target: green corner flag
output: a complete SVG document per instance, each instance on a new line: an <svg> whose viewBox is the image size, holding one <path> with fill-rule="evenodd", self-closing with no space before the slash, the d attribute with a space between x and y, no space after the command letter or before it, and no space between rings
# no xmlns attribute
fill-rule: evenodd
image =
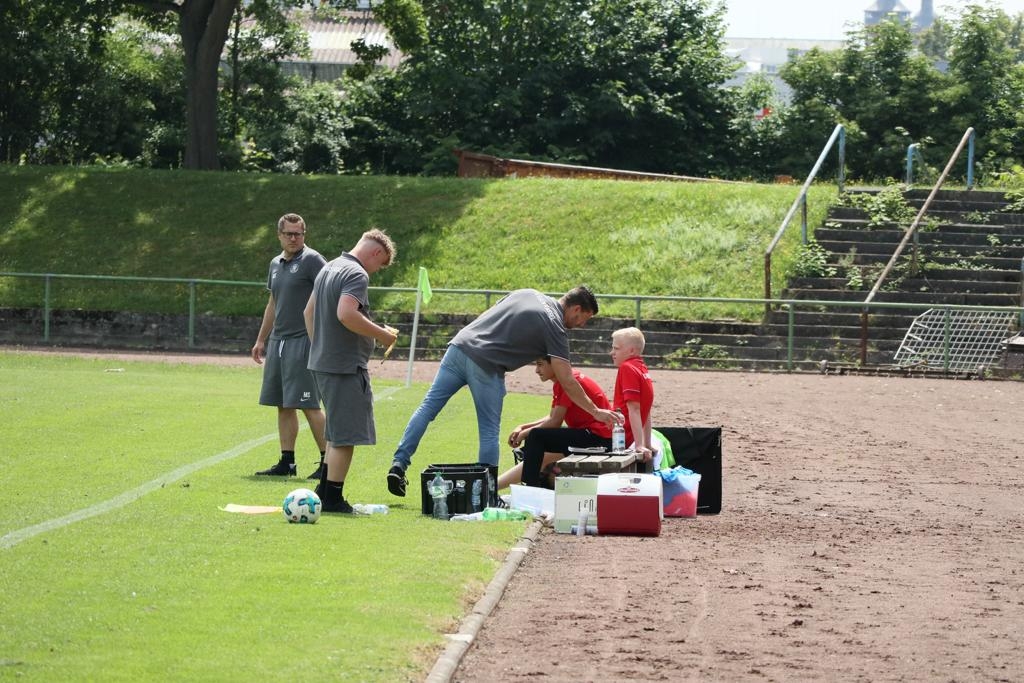
<svg viewBox="0 0 1024 683"><path fill-rule="evenodd" d="M421 266L419 269L418 289L421 294L423 303L428 305L432 297L432 292L426 268Z"/></svg>

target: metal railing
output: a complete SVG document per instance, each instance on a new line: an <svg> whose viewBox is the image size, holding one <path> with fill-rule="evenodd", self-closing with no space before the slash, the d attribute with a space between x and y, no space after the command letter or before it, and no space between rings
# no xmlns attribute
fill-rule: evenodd
<svg viewBox="0 0 1024 683"><path fill-rule="evenodd" d="M908 146L906 156L906 186L912 186L914 178L914 160L916 159L922 167L926 165L923 156L920 151L920 143L913 143ZM975 136L972 134L968 143L968 154L966 174L967 180L967 189L972 189L974 185L974 165L975 143Z"/></svg>
<svg viewBox="0 0 1024 683"><path fill-rule="evenodd" d="M907 186L913 186L914 170L913 172L915 158L919 161L921 166L926 165L920 150L920 143L913 143L907 146L906 161L906 175L905 182Z"/></svg>
<svg viewBox="0 0 1024 683"><path fill-rule="evenodd" d="M810 186L817 175L833 145L838 141L838 157L837 180L839 194L843 194L845 178L845 130L842 124L837 124L805 181L798 196L794 201L782 222L780 227L765 252L764 269L764 291L766 300L772 298L771 283L771 266L772 254L782 237L790 222L798 209L802 209L802 243L807 245L808 239L807 210L807 196ZM770 313L770 305L766 305L766 314Z"/></svg>
<svg viewBox="0 0 1024 683"><path fill-rule="evenodd" d="M878 277L864 301L865 306L872 303L909 242L913 239L913 247L910 270L911 275L916 275L919 248L918 227L946 179L965 146L969 144L968 189L973 188L973 159L975 132L973 128L968 127L932 189L889 260ZM861 346L860 355L862 364L866 363L867 345L868 311L866 306L861 314Z"/></svg>
<svg viewBox="0 0 1024 683"><path fill-rule="evenodd" d="M948 318L952 311L991 311L1017 314L1024 322L1024 297L1019 307L979 306L946 304L839 301L800 299L772 299L643 295L633 294L597 294L600 301L628 301L633 303L636 326L643 327L642 308L644 303L671 302L683 304L722 303L758 306L775 306L788 311L786 330L786 369L792 372L796 363L795 313L801 308L816 309L820 307L919 310L943 310ZM43 342L50 342L50 317L53 311L49 282L54 279L72 279L110 281L152 282L189 285L188 349L195 349L196 287L206 284L251 287L265 287L265 282L254 282L176 278L164 278L0 272L0 277L42 278L47 283L44 305L44 321ZM432 289L433 295L469 295L483 297L482 311L490 307L494 299L508 294L506 290L450 289ZM417 294L417 287L369 287L372 292ZM948 359L950 349L944 348L944 355ZM551 296L560 296L559 292Z"/></svg>
<svg viewBox="0 0 1024 683"><path fill-rule="evenodd" d="M209 279L126 276L114 276L82 274L29 273L17 272L0 272L0 277L20 277L44 280L43 318L44 324L43 340L48 342L50 338L50 326L52 310L52 281L57 280L84 280L118 282L184 284L188 286L188 347L194 349L196 309L197 285L221 285L266 288L266 282L234 281Z"/></svg>

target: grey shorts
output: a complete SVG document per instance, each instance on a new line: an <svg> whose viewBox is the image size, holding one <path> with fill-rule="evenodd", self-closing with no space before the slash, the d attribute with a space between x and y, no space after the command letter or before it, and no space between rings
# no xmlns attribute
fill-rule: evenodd
<svg viewBox="0 0 1024 683"><path fill-rule="evenodd" d="M334 447L346 446L375 445L376 441L372 390L367 369L360 369L354 374L341 374L313 371L320 393L323 398L326 415L325 440Z"/></svg>
<svg viewBox="0 0 1024 683"><path fill-rule="evenodd" d="M315 409L320 408L320 398L316 383L311 373L307 368L310 345L308 337L284 339L270 339L267 343L259 404L284 408Z"/></svg>

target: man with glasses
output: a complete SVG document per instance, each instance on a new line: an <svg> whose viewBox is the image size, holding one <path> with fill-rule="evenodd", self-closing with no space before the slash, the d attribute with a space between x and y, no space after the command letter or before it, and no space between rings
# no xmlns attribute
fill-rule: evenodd
<svg viewBox="0 0 1024 683"><path fill-rule="evenodd" d="M265 364L259 404L277 407L281 458L274 466L255 473L264 476L296 476L295 447L299 426L297 410L302 410L320 452L319 466L309 479L319 479L326 449L324 434L325 418L315 380L307 368L310 348L303 312L312 292L315 279L327 261L322 255L305 244L306 225L299 214L287 213L278 220L277 235L283 251L270 261L267 288L270 293L256 341L250 353L257 364Z"/></svg>

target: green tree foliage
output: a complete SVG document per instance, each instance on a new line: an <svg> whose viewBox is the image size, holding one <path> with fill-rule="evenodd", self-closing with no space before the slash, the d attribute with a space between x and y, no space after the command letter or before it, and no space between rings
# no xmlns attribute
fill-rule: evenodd
<svg viewBox="0 0 1024 683"><path fill-rule="evenodd" d="M895 19L851 33L844 49L829 53L813 51L787 64L782 71L782 77L794 90L792 111L787 123L787 133L808 143L794 148L806 155L792 159L800 167L808 169L836 122L847 126L847 162L854 176L873 178L886 177L900 169L908 144L947 129L948 113L941 110L938 94L945 86L946 78L930 60L915 49L909 26Z"/></svg>
<svg viewBox="0 0 1024 683"><path fill-rule="evenodd" d="M103 41L111 10L110 3L63 0L40 2L33 0L7 0L0 4L0 159L8 163L22 160L37 162L61 162L74 159L84 147L79 135L90 123L87 112L74 105L93 87L102 69Z"/></svg>
<svg viewBox="0 0 1024 683"><path fill-rule="evenodd" d="M219 65L240 0L120 0L135 7L136 11L156 22L166 23L169 18L173 19L180 37L184 63L186 109L185 113L186 141L183 166L194 169L215 169L220 167L219 153L221 140L218 114L219 92ZM423 41L424 32L422 13L416 0L381 0L378 12L399 47L414 49ZM252 0L243 5L246 12L270 23L275 16L282 18L287 11L307 3L300 0ZM320 4L335 7L354 6L356 0L321 0Z"/></svg>
<svg viewBox="0 0 1024 683"><path fill-rule="evenodd" d="M730 176L736 178L766 179L779 172L779 161L784 157L788 145L785 137L788 109L779 97L771 80L764 74L756 74L746 80L735 93L736 112L730 124L731 137L734 142Z"/></svg>
<svg viewBox="0 0 1024 683"><path fill-rule="evenodd" d="M727 171L728 123L732 115L732 99L720 86L735 69L721 51L722 27L721 8L706 0L538 0L526 3L513 0L429 0L423 3L429 38L394 74L374 74L362 81L346 84L351 91L349 111L361 142L353 146L349 165L393 172L451 172L454 146L503 155L651 171L686 173L723 173Z"/></svg>
<svg viewBox="0 0 1024 683"><path fill-rule="evenodd" d="M1024 123L1022 112L1024 105L1024 68L1019 61L1020 51L1020 17L1014 22L1003 12L986 6L972 5L963 9L952 34L949 67L956 84L944 93L954 127L961 130L973 125L979 137L979 153L985 155L997 166L1003 166L1008 158L1020 159L1024 149L1021 127Z"/></svg>
<svg viewBox="0 0 1024 683"><path fill-rule="evenodd" d="M1024 67L1020 66L1024 17L1014 19L988 5L968 5L950 20L940 20L932 28L915 37L906 24L893 20L850 33L844 49L829 53L813 50L783 67L782 77L795 92L786 116L787 163L798 169L808 169L834 124L843 122L848 132L847 163L853 177L882 178L899 173L909 143L934 141L935 161L948 157L968 126L976 129L979 153L994 173L1024 155ZM948 59L948 73L939 69Z"/></svg>

